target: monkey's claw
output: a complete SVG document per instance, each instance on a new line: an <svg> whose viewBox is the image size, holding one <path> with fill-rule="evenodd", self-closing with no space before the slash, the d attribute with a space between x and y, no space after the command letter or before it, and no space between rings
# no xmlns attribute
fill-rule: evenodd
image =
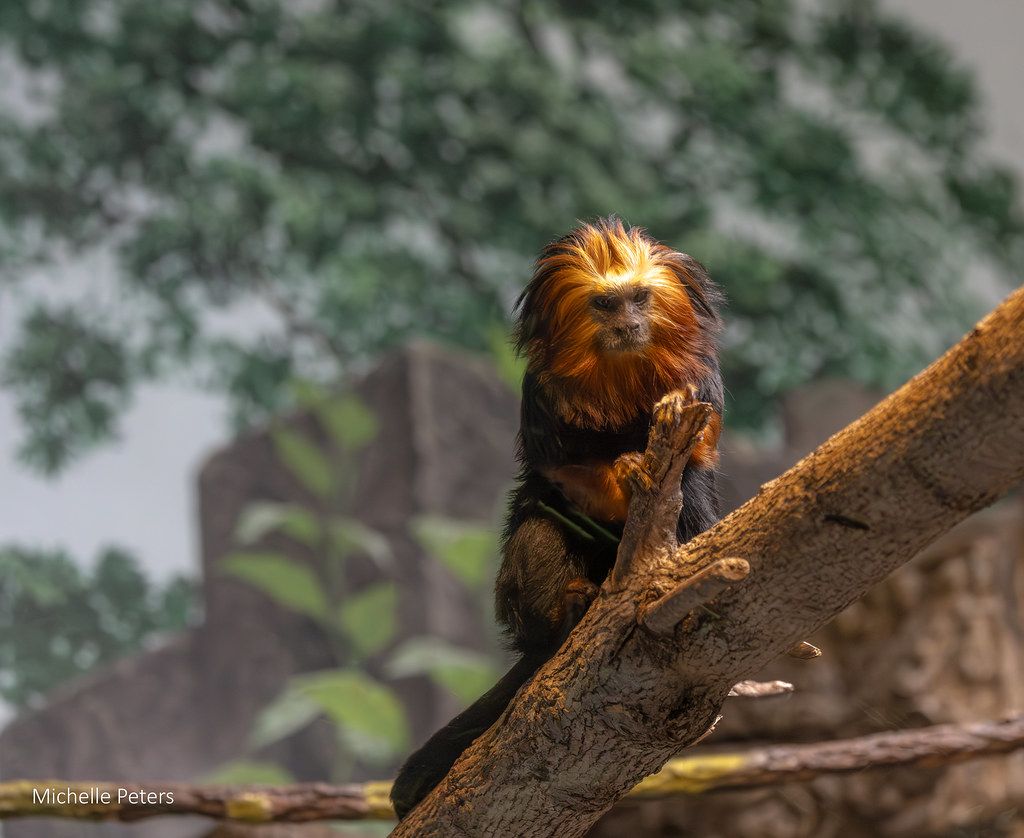
<svg viewBox="0 0 1024 838"><path fill-rule="evenodd" d="M631 489L637 486L646 489L651 486L651 478L645 468L645 456L643 452L628 452L621 454L614 462L614 474L620 486Z"/></svg>
<svg viewBox="0 0 1024 838"><path fill-rule="evenodd" d="M686 388L672 391L664 396L655 404L653 412L653 423L666 428L677 428L683 420L686 408L697 401L697 391L693 385L687 385Z"/></svg>
<svg viewBox="0 0 1024 838"><path fill-rule="evenodd" d="M696 445L700 443L713 409L710 404L698 400L696 389L692 385L671 392L658 401L654 406L647 450L645 456L644 469L654 484L658 483L674 461L680 467L684 466Z"/></svg>

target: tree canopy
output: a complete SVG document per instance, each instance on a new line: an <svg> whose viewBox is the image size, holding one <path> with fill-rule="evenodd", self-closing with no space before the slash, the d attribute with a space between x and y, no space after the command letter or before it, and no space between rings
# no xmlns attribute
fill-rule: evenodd
<svg viewBox="0 0 1024 838"><path fill-rule="evenodd" d="M195 620L197 608L196 585L180 576L156 585L145 577L133 556L118 548L107 548L99 552L90 570L85 570L63 551L21 548L9 545L0 547L0 673L0 699L19 707L36 705L54 687L97 666L118 659L156 637L182 630Z"/></svg>
<svg viewBox="0 0 1024 838"><path fill-rule="evenodd" d="M574 4L543 0L449 0L411 7L393 0L208 0L172 4L137 0L37 0L0 6L0 45L26 100L0 118L0 267L3 283L15 287L30 267L98 247L116 252L118 292L100 297L63 286L56 294L22 286L25 322L3 361L3 381L17 392L25 429L21 452L28 463L51 472L112 434L136 384L183 370L198 384L228 393L238 423L256 422L288 402L288 381L299 378L331 382L410 334L427 334L480 350L500 328L540 246L582 218L615 212L707 263L729 298L724 356L732 425L763 426L780 391L817 375L840 374L889 388L917 369L972 322L990 300L961 278L970 267L1001 284L1024 250L1024 222L1012 176L979 153L983 123L973 82L944 47L869 3L836 3L815 9L787 0L649 0ZM231 315L243 310L253 327L241 333Z"/></svg>

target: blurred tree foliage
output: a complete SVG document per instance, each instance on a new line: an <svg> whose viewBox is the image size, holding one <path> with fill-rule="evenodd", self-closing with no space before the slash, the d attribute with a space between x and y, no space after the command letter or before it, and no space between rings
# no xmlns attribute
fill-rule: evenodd
<svg viewBox="0 0 1024 838"><path fill-rule="evenodd" d="M614 212L706 261L731 298L725 356L732 424L761 425L780 391L816 375L841 373L888 388L913 372L968 326L989 300L967 278L967 267L983 270L990 297L1021 258L1024 224L1011 174L978 154L982 122L972 81L944 47L868 2L801 4L787 0L646 0L576 4L544 0L451 0L412 6L392 0L193 0L33 0L0 4L0 44L27 101L0 118L0 250L5 282L14 285L32 264L99 245L116 247L122 289L104 299L60 287L46 299L34 289L21 289L30 305L19 340L3 362L3 380L17 392L25 422L24 459L49 472L115 431L118 417L137 383L184 368L198 383L229 393L238 423L260 420L287 402L286 381L297 376L330 381L412 332L484 349L528 274L532 253L576 219ZM264 326L239 335L219 313L242 308Z"/></svg>
<svg viewBox="0 0 1024 838"><path fill-rule="evenodd" d="M146 579L133 556L117 548L107 548L99 554L91 571L85 572L65 553L8 546L0 548L0 699L19 707L30 706L59 684L137 649L143 642L164 633L178 631L194 621L197 598L194 583L178 576L159 586Z"/></svg>

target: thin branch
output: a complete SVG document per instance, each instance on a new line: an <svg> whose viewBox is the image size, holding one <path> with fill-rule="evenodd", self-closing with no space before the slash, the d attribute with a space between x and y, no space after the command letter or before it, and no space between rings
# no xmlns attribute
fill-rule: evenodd
<svg viewBox="0 0 1024 838"><path fill-rule="evenodd" d="M196 815L248 823L295 823L328 820L386 820L394 818L388 797L389 781L346 785L302 784L280 787L255 786L234 788L173 783L126 784L80 781L24 780L0 784L0 818L43 817L130 822L163 815ZM659 773L643 780L629 794L626 800L643 800L766 786L809 780L822 775L850 773L878 767L909 766L942 766L978 758L1009 753L1024 746L1024 715L1000 721L927 727L823 743L772 746L697 755L670 760ZM67 805L36 802L33 797L49 790L53 793L73 791L82 801ZM118 796L164 793L163 802L118 802ZM111 796L111 803L101 803L103 793Z"/></svg>
<svg viewBox="0 0 1024 838"><path fill-rule="evenodd" d="M755 698L770 697L791 693L795 690L793 684L779 680L763 682L751 680L744 680L733 685L728 694L729 697Z"/></svg>
<svg viewBox="0 0 1024 838"><path fill-rule="evenodd" d="M670 393L654 406L652 423L647 446L639 465L629 476L633 491L628 517L610 579L611 589L622 585L629 575L637 554L657 549L673 552L677 549L676 528L680 510L684 501L680 487L682 472L711 415L712 405L696 401L695 391L691 386L687 392Z"/></svg>
<svg viewBox="0 0 1024 838"><path fill-rule="evenodd" d="M822 653L821 649L806 641L801 641L786 651L786 655L795 659L810 660L820 657Z"/></svg>
<svg viewBox="0 0 1024 838"><path fill-rule="evenodd" d="M628 796L634 799L649 799L719 790L730 790L774 785L809 780L822 775L853 773L874 768L901 766L939 767L988 756L1006 754L1024 747L1024 715L1001 720L977 723L940 725L813 744L771 746L739 753L727 752L672 760L657 774L642 781Z"/></svg>
<svg viewBox="0 0 1024 838"><path fill-rule="evenodd" d="M750 564L742 558L726 558L718 560L683 580L671 590L654 602L641 607L638 612L637 621L651 631L658 634L670 634L684 617L698 607L704 606L731 585L746 578L750 571Z"/></svg>
<svg viewBox="0 0 1024 838"><path fill-rule="evenodd" d="M322 783L298 784L280 787L253 786L233 787L154 782L144 784L130 783L50 780L20 780L0 784L0 818L43 817L130 822L163 815L200 815L215 819L253 823L385 819L394 818L389 798L390 782L374 782L337 786Z"/></svg>

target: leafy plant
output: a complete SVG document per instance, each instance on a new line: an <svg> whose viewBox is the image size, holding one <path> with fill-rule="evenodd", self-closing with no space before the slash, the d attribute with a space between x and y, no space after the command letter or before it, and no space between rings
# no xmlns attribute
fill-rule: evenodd
<svg viewBox="0 0 1024 838"><path fill-rule="evenodd" d="M412 522L413 534L426 551L450 570L469 588L478 589L487 578L493 565L493 559L498 553L497 537L493 529L474 524L438 516L420 516Z"/></svg>
<svg viewBox="0 0 1024 838"><path fill-rule="evenodd" d="M353 396L328 396L309 384L295 385L302 403L315 416L323 441L279 425L271 435L279 460L308 494L308 503L252 503L238 519L235 535L241 549L225 559L221 569L264 593L280 605L313 621L329 643L339 668L294 676L259 716L249 743L254 751L293 735L322 716L333 722L338 746L335 779L345 779L355 761L370 765L388 765L408 747L408 728L403 709L391 688L374 674L381 671L394 678L425 674L466 703L484 691L497 676L489 657L423 636L395 645L398 622L396 587L391 582L379 581L354 588L348 574L351 559L358 556L386 569L392 557L387 539L352 517L354 456L373 438L377 426L372 413ZM495 535L487 528L430 516L415 522L414 532L428 550L475 593L482 587L496 552ZM266 543L284 537L291 548L267 550ZM251 760L238 763L248 770Z"/></svg>
<svg viewBox="0 0 1024 838"><path fill-rule="evenodd" d="M478 652L451 645L437 638L424 637L409 639L397 649L388 661L387 670L392 677L406 677L412 675L428 675L466 704L476 699L498 679L499 673L491 658Z"/></svg>

